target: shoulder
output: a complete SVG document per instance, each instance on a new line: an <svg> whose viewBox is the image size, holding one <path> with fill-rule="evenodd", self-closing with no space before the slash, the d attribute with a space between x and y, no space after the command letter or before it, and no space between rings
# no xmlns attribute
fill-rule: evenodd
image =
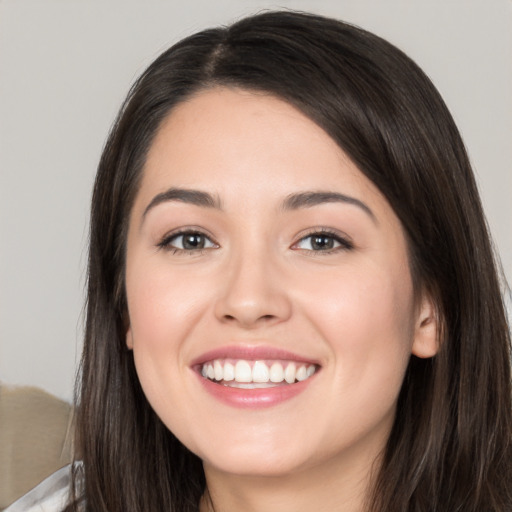
<svg viewBox="0 0 512 512"><path fill-rule="evenodd" d="M47 478L28 493L8 507L4 512L61 512L69 502L69 493L72 475L72 471L71 464L62 468Z"/></svg>

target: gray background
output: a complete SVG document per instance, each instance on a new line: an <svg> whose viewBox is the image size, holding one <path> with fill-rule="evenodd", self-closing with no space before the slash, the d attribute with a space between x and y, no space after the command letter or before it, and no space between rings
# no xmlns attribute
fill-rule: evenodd
<svg viewBox="0 0 512 512"><path fill-rule="evenodd" d="M108 131L119 106L133 80L155 56L172 43L197 30L267 8L285 7L322 13L350 21L383 36L406 51L427 72L442 93L461 130L475 168L489 222L508 280L512 278L512 2L508 0L386 0L319 0L315 1L197 0L186 1L142 0L0 0L0 381L4 383L37 385L69 401L71 397L82 334L82 309L85 278L88 203L96 165Z"/></svg>

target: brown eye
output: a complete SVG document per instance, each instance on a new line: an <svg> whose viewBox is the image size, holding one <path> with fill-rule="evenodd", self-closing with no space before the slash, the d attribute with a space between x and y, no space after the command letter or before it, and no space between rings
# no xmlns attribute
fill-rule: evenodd
<svg viewBox="0 0 512 512"><path fill-rule="evenodd" d="M217 247L207 236L199 232L183 232L166 237L159 245L160 247L177 251L199 251L205 249L213 248Z"/></svg>
<svg viewBox="0 0 512 512"><path fill-rule="evenodd" d="M189 250L200 249L204 248L205 244L205 237L204 235L192 233L193 234L182 235L182 244L184 249Z"/></svg>
<svg viewBox="0 0 512 512"><path fill-rule="evenodd" d="M334 248L335 244L335 240L332 237L324 235L312 235L310 243L313 250L328 250Z"/></svg>
<svg viewBox="0 0 512 512"><path fill-rule="evenodd" d="M353 247L352 243L340 237L340 236L325 232L318 232L304 237L295 244L293 248L309 251L322 252L334 252L340 249L352 249Z"/></svg>

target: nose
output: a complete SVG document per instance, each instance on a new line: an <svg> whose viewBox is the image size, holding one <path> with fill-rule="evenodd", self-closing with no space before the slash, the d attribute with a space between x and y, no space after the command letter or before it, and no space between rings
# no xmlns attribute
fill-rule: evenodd
<svg viewBox="0 0 512 512"><path fill-rule="evenodd" d="M245 329L254 329L264 326L273 325L285 321L290 317L292 309L291 302L282 275L277 266L267 255L249 256L241 254L229 262L229 269L226 275L226 279L221 287L215 306L215 315L219 321L239 326Z"/></svg>

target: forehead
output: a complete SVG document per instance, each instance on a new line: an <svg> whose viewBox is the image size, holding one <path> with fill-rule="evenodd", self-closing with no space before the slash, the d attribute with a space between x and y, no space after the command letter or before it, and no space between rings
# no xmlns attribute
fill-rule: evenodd
<svg viewBox="0 0 512 512"><path fill-rule="evenodd" d="M154 195L172 186L193 188L228 197L234 192L239 196L246 196L247 204L258 198L267 200L303 190L336 191L364 197L371 196L374 202L388 204L371 181L367 179L329 135L319 126L292 105L270 94L220 87L202 91L176 106L163 122L148 153L139 196L143 196L146 203Z"/></svg>

